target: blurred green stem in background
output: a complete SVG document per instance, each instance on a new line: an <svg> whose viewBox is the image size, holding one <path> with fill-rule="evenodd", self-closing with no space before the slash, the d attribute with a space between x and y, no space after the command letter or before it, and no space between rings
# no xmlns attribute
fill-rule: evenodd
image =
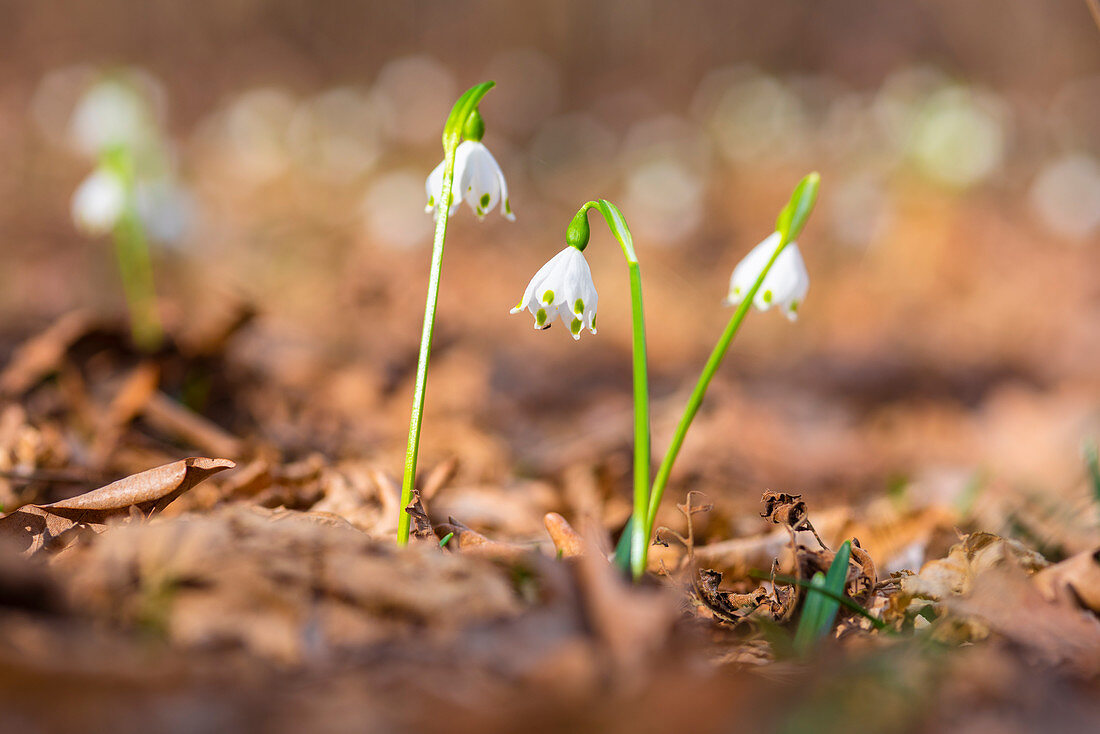
<svg viewBox="0 0 1100 734"><path fill-rule="evenodd" d="M135 346L144 352L153 352L160 348L163 341L163 330L159 316L151 256L144 226L137 211L136 182L133 157L126 146L113 146L103 153L101 164L122 182L126 198L123 209L112 230L112 234L122 282L130 316L132 336Z"/></svg>
<svg viewBox="0 0 1100 734"><path fill-rule="evenodd" d="M427 374L442 267L442 259L452 194L456 152L468 120L477 113L477 106L486 93L495 85L490 81L471 87L455 103L445 124L442 139L445 157L443 181L437 216L429 281L418 361L399 511L397 543L402 546L408 544L411 518L406 510L412 501L416 470Z"/></svg>
<svg viewBox="0 0 1100 734"><path fill-rule="evenodd" d="M819 173L813 172L802 179L794 190L789 201L777 217L776 230L781 234L780 242L748 293L742 299L709 357L693 390L654 480L650 493L643 536L645 540L640 563L644 566L660 503L675 462L687 433L702 403L709 385L728 350L768 273L787 244L796 238L803 228L815 204L820 181ZM623 535L634 537L636 533L633 516ZM617 560L622 564L624 544L621 540L616 553Z"/></svg>

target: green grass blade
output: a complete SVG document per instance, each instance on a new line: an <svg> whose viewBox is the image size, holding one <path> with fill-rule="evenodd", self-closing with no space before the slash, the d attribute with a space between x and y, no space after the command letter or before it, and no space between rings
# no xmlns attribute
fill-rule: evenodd
<svg viewBox="0 0 1100 734"><path fill-rule="evenodd" d="M1085 445L1084 452L1084 456L1089 474L1094 499L1100 505L1100 458L1096 443Z"/></svg>
<svg viewBox="0 0 1100 734"><path fill-rule="evenodd" d="M795 649L804 654L828 634L835 620L840 604L835 597L844 595L851 549L851 541L845 541L837 552L827 574L823 575L819 572L814 577L803 607L803 611L795 638ZM819 586L825 594L816 592Z"/></svg>

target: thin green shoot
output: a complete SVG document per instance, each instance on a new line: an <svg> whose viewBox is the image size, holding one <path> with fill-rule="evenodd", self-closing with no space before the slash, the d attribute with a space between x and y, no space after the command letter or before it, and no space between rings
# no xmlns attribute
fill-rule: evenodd
<svg viewBox="0 0 1100 734"><path fill-rule="evenodd" d="M408 545L412 519L405 510L411 502L416 472L427 376L442 269L442 262L453 184L456 153L466 121L486 93L495 85L490 81L469 88L455 103L445 124L442 139L445 156L444 173L435 232L429 280L418 360L399 512L397 540L399 546Z"/></svg>
<svg viewBox="0 0 1100 734"><path fill-rule="evenodd" d="M794 647L801 654L806 654L826 636L832 628L840 605L838 598L843 596L847 579L848 567L851 551L851 541L845 541L838 550L826 574L816 573L811 581L811 586L804 601L801 617L795 634Z"/></svg>

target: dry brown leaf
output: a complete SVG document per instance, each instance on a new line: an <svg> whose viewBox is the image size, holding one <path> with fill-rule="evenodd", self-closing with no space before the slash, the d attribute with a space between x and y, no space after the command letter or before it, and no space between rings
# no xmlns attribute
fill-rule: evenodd
<svg viewBox="0 0 1100 734"><path fill-rule="evenodd" d="M49 374L57 370L70 346L95 326L89 312L75 311L64 315L44 331L33 337L20 346L7 366L0 375L0 394L10 396L21 394L32 387Z"/></svg>
<svg viewBox="0 0 1100 734"><path fill-rule="evenodd" d="M465 553L494 559L509 563L514 562L528 555L531 551L530 547L492 540L468 527L454 518L449 516L448 522L440 525L439 531L445 535L453 532L453 538L447 543L447 548L460 550Z"/></svg>
<svg viewBox="0 0 1100 734"><path fill-rule="evenodd" d="M1035 654L1048 664L1066 664L1085 676L1100 675L1100 620L1068 600L1044 598L1037 584L1015 560L1007 560L994 568L988 569L973 582L972 591L967 596L949 599L944 604L951 613L964 617L978 617L992 630Z"/></svg>
<svg viewBox="0 0 1100 734"><path fill-rule="evenodd" d="M964 536L961 542L951 547L946 558L925 563L919 574L903 577L901 581L903 595L937 601L968 593L977 577L983 572L1011 560L1029 572L1034 572L1048 565L1047 561L1039 554L1014 540L1003 538L992 533L980 532Z"/></svg>
<svg viewBox="0 0 1100 734"><path fill-rule="evenodd" d="M583 539L560 514L552 512L544 515L544 523L558 553L562 557L566 558L578 556L583 553Z"/></svg>
<svg viewBox="0 0 1100 734"><path fill-rule="evenodd" d="M1082 606L1096 613L1100 613L1100 547L1077 555L1039 571L1033 579L1048 600L1059 598L1072 599Z"/></svg>
<svg viewBox="0 0 1100 734"><path fill-rule="evenodd" d="M738 593L718 589L724 576L720 572L710 569L699 569L697 578L693 580L693 590L699 602L709 610L718 621L737 625L768 600L768 592L761 586L749 593Z"/></svg>
<svg viewBox="0 0 1100 734"><path fill-rule="evenodd" d="M195 448L215 455L241 457L245 447L243 442L201 415L193 411L161 392L155 392L142 406L145 419L155 428L172 436L180 438Z"/></svg>
<svg viewBox="0 0 1100 734"><path fill-rule="evenodd" d="M413 489L411 501L404 511L411 517L411 535L414 540L435 542L436 536L429 517L418 489Z"/></svg>
<svg viewBox="0 0 1100 734"><path fill-rule="evenodd" d="M676 609L666 589L646 589L629 583L599 550L596 543L589 539L585 551L578 560L577 571L583 603L590 627L602 642L621 685L630 686L636 684L647 657L664 645L676 617Z"/></svg>
<svg viewBox="0 0 1100 734"><path fill-rule="evenodd" d="M216 473L235 466L231 460L190 457L127 477L103 487L72 498L45 505L27 505L0 518L0 536L5 536L18 543L23 552L32 553L42 548L65 543L72 534L90 526L103 526L109 519L130 517L135 508L143 516L147 517L159 511L196 484Z"/></svg>
<svg viewBox="0 0 1100 734"><path fill-rule="evenodd" d="M160 369L156 363L143 360L125 378L106 410L100 413L92 453L96 465L104 464L114 449L124 429L145 407L157 389L160 379Z"/></svg>

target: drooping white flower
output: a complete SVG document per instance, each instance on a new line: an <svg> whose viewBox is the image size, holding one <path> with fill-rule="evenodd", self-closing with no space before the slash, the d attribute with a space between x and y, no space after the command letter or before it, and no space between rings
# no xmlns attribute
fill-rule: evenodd
<svg viewBox="0 0 1100 734"><path fill-rule="evenodd" d="M790 242L780 254L765 277L753 300L753 306L762 311L766 311L773 305L778 305L789 320L796 320L798 310L806 295L809 287L809 276L796 242ZM753 286L780 243L781 235L777 231L751 250L735 268L731 276L729 290L726 300L727 306L740 303Z"/></svg>
<svg viewBox="0 0 1100 734"><path fill-rule="evenodd" d="M116 174L104 169L97 169L80 184L74 193L71 202L71 214L75 225L81 232L92 237L104 235L112 230L124 211L126 203L126 193L124 184Z"/></svg>
<svg viewBox="0 0 1100 734"><path fill-rule="evenodd" d="M526 308L535 316L535 329L548 329L555 318L560 316L575 340L579 340L582 329L586 326L592 334L597 334L595 325L598 297L588 264L581 250L572 246L567 246L539 269L529 283L519 303L511 310L512 314L520 313Z"/></svg>
<svg viewBox="0 0 1100 734"><path fill-rule="evenodd" d="M108 79L99 82L86 92L75 108L70 122L73 139L76 146L88 155L95 156L111 146L125 146L133 149L148 144L152 134L153 124L145 101L135 86L122 80Z"/></svg>
<svg viewBox="0 0 1100 734"><path fill-rule="evenodd" d="M500 201L502 216L514 222L515 217L510 207L506 181L499 165L486 146L479 142L465 140L457 147L449 215L453 215L463 199L480 219L484 217ZM425 210L437 216L442 196L444 161L439 164L427 178L425 187L428 199Z"/></svg>

